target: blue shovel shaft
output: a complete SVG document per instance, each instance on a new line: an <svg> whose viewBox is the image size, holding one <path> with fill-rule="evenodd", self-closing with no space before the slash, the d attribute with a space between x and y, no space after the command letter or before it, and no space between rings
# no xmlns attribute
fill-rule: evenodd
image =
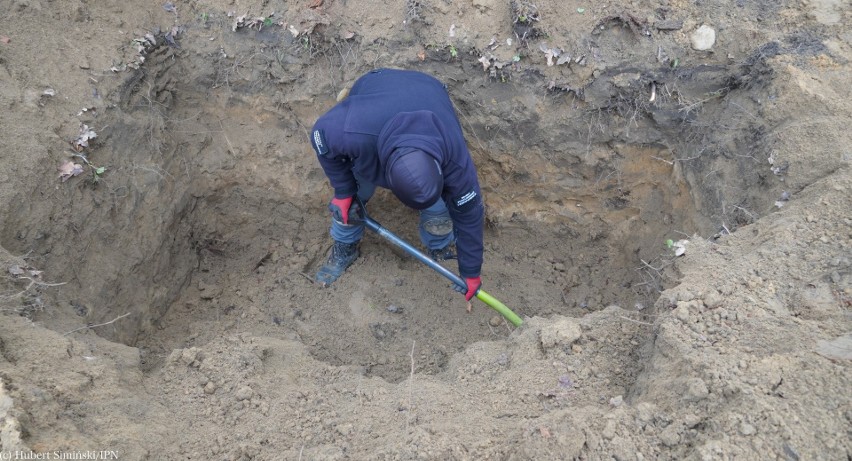
<svg viewBox="0 0 852 461"><path fill-rule="evenodd" d="M467 286L465 282L462 278L438 263L393 233L382 226L372 218L364 216L363 221L366 226L402 249L406 252L431 268L455 284L460 290L467 291Z"/></svg>
<svg viewBox="0 0 852 461"><path fill-rule="evenodd" d="M457 289L463 293L467 291L467 286L464 280L459 276L439 264L379 224L379 223L367 216L362 203L359 203L361 209L359 218L363 221L365 226L404 250L404 251L417 259L448 279L456 285ZM487 293L483 289L478 289L475 294L476 297L488 305L499 313L516 327L520 327L523 323L522 319L510 309L498 300Z"/></svg>

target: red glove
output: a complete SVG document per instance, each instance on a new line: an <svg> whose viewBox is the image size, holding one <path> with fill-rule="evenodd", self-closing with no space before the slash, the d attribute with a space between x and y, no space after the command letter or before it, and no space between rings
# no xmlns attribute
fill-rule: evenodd
<svg viewBox="0 0 852 461"><path fill-rule="evenodd" d="M470 301L475 295L477 291L482 285L480 276L475 277L465 278L465 280L467 287L467 292L465 295L466 301Z"/></svg>
<svg viewBox="0 0 852 461"><path fill-rule="evenodd" d="M331 201L329 205L329 209L331 212L334 219L341 222L345 225L348 225L349 217L349 211L352 204L353 198L352 196L340 199L335 197Z"/></svg>

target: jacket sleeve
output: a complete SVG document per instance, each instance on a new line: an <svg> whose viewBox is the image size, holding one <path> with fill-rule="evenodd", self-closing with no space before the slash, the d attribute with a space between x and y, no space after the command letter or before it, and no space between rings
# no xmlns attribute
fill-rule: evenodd
<svg viewBox="0 0 852 461"><path fill-rule="evenodd" d="M353 196L357 193L357 184L351 169L351 161L344 157L333 157L330 153L325 155L318 155L319 161L334 190L334 196L341 199Z"/></svg>
<svg viewBox="0 0 852 461"><path fill-rule="evenodd" d="M354 177L352 170L351 160L341 153L332 148L327 139L326 132L321 123L318 122L314 127L311 133L310 140L313 147L317 155L319 162L330 182L334 190L334 194L335 198L344 198L353 196L357 191L357 183Z"/></svg>
<svg viewBox="0 0 852 461"><path fill-rule="evenodd" d="M480 276L484 250L483 239L484 207L478 184L472 189L460 196L452 197L448 207L453 222L457 240L458 264L460 275L465 278Z"/></svg>

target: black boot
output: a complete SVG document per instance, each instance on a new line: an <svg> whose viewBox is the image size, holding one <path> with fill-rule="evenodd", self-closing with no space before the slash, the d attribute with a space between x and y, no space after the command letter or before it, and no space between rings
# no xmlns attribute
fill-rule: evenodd
<svg viewBox="0 0 852 461"><path fill-rule="evenodd" d="M430 257L437 262L450 260L457 259L451 243L445 247L440 249L435 249L429 250Z"/></svg>
<svg viewBox="0 0 852 461"><path fill-rule="evenodd" d="M344 272L359 256L358 246L358 242L349 244L335 241L332 247L332 252L324 266L320 268L315 277L315 281L326 287L338 279Z"/></svg>

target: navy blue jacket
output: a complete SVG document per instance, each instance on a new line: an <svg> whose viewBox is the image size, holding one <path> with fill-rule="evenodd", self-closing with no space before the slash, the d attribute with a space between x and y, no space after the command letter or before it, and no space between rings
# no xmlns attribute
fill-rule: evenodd
<svg viewBox="0 0 852 461"><path fill-rule="evenodd" d="M451 101L442 83L430 76L416 71L377 69L363 76L356 81L347 97L318 119L311 132L311 141L323 169L334 189L335 197L342 198L353 196L357 191L356 175L381 187L388 188L385 166L395 149L405 147L416 148L434 157L441 167L444 181L442 196L446 203L456 231L459 270L462 277L474 277L480 274L483 249L483 228L484 210L475 167L465 142L462 130Z"/></svg>

